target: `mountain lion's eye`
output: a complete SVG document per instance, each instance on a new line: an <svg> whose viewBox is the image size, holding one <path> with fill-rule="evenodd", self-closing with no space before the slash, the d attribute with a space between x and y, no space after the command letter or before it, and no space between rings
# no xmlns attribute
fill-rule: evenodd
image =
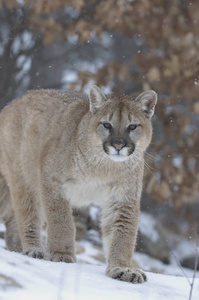
<svg viewBox="0 0 199 300"><path fill-rule="evenodd" d="M131 124L128 126L128 130L131 131L135 130L135 129L139 126L135 124Z"/></svg>
<svg viewBox="0 0 199 300"><path fill-rule="evenodd" d="M110 123L106 122L104 123L103 124L104 128L109 129L109 130L112 129L112 125Z"/></svg>

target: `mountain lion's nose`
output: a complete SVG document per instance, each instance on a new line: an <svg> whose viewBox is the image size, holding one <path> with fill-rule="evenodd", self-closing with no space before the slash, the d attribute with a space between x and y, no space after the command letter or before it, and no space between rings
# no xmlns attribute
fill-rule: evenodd
<svg viewBox="0 0 199 300"><path fill-rule="evenodd" d="M120 140L114 141L112 144L113 148L114 146L116 150L120 151L126 144L124 140L122 139Z"/></svg>

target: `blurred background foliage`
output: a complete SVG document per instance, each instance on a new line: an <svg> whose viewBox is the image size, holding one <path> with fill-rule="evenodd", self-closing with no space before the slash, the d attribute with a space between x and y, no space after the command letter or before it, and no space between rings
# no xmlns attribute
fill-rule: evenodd
<svg viewBox="0 0 199 300"><path fill-rule="evenodd" d="M88 92L88 87L94 83L101 87L105 93L113 93L137 94L148 89L154 89L158 94L159 100L154 118L154 137L146 158L145 189L143 195L142 209L154 215L163 224L184 235L195 234L199 221L199 88L199 1L175 0L171 1L163 0L58 0L0 0L0 108L29 89L51 88L60 89L76 89Z"/></svg>

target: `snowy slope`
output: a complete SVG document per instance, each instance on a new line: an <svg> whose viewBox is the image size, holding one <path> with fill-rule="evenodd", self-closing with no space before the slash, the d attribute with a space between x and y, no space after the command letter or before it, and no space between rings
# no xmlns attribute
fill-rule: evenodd
<svg viewBox="0 0 199 300"><path fill-rule="evenodd" d="M99 300L104 299L113 300L174 300L189 300L189 295L190 287L186 279L182 277L163 275L151 273L147 272L148 278L148 282L138 285L117 281L105 276L105 265L92 265L81 263L82 259L81 255L78 256L78 263L72 264L58 263L34 259L22 255L17 253L13 253L3 249L1 243L0 248L0 299L3 300L36 300L59 300L63 299L72 300ZM194 282L194 290L192 300L199 300L199 277Z"/></svg>

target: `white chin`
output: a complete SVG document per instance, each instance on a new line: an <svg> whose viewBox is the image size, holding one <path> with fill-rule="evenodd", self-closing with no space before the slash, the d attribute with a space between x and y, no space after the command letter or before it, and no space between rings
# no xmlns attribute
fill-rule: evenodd
<svg viewBox="0 0 199 300"><path fill-rule="evenodd" d="M115 154L116 155L110 155L110 159L116 162L122 162L128 159L128 156Z"/></svg>

